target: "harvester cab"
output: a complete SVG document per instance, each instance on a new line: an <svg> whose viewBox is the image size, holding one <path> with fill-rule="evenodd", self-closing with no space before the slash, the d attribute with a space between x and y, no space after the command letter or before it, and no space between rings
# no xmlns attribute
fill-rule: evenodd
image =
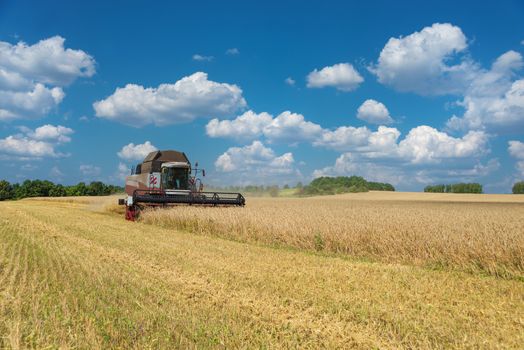
<svg viewBox="0 0 524 350"><path fill-rule="evenodd" d="M245 206L245 199L240 193L218 192L204 192L204 186L198 174L205 176L205 169L198 169L198 162L193 169L185 153L171 150L155 151L148 154L142 163L138 164L126 179L125 191L128 196L124 199L119 199L119 204L127 206L125 218L132 221L136 219L140 211L145 207L161 207L185 204L190 205L200 205L219 206L228 205Z"/></svg>

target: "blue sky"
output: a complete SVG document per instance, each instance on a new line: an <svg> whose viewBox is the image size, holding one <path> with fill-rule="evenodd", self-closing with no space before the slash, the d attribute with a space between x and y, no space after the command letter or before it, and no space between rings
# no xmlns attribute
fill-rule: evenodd
<svg viewBox="0 0 524 350"><path fill-rule="evenodd" d="M356 5L345 2L219 2L205 1L151 5L147 2L52 2L0 1L0 158L3 162L0 177L16 182L39 177L67 184L98 179L118 185L127 169L153 148L182 150L208 170L206 182L214 184L293 184L322 175L361 175L371 180L392 182L400 190L421 190L426 184L471 181L483 182L486 192L509 192L513 182L524 178L524 3L517 1L436 3L371 1Z"/></svg>

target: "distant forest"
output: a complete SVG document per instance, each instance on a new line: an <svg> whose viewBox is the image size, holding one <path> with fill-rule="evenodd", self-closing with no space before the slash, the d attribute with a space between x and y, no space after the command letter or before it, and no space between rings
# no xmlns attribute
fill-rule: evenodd
<svg viewBox="0 0 524 350"><path fill-rule="evenodd" d="M99 181L95 181L88 184L81 182L75 185L65 186L45 180L26 180L20 184L16 183L12 184L4 180L0 180L0 200L16 199L20 199L28 197L54 197L77 196L100 196L123 192L123 188L119 186L109 185L103 183Z"/></svg>
<svg viewBox="0 0 524 350"><path fill-rule="evenodd" d="M483 188L481 184L477 183L459 183L455 184L439 185L427 186L424 188L424 192L443 193L483 193Z"/></svg>
<svg viewBox="0 0 524 350"><path fill-rule="evenodd" d="M342 176L337 177L320 177L315 179L308 185L300 189L296 194L305 196L316 195L324 195L356 192L379 191L395 191L394 186L388 183L373 182L365 180L363 177L357 176L352 176L348 177Z"/></svg>

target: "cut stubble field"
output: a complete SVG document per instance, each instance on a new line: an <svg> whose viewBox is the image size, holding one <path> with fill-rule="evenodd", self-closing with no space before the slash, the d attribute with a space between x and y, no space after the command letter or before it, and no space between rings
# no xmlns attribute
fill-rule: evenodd
<svg viewBox="0 0 524 350"><path fill-rule="evenodd" d="M365 193L320 198L249 198L246 208L207 208L185 207L145 212L139 223L126 222L110 204L116 197L49 200L27 200L0 203L0 347L13 348L259 348L519 348L524 341L523 224L524 200L522 196L392 194Z"/></svg>

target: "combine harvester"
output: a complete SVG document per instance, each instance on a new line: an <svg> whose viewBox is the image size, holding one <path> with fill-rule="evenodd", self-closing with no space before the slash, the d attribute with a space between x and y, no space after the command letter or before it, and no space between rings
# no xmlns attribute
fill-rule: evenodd
<svg viewBox="0 0 524 350"><path fill-rule="evenodd" d="M158 206L162 207L182 204L191 205L206 205L213 206L224 205L245 206L245 198L239 193L217 192L203 192L203 182L197 177L200 172L205 177L205 170L197 168L198 162L193 169L185 153L172 150L156 151L149 153L142 163L138 164L132 171L131 175L126 177L125 190L127 199L119 199L118 204L126 206L125 219L133 222L138 216L139 212L145 207L153 207Z"/></svg>

